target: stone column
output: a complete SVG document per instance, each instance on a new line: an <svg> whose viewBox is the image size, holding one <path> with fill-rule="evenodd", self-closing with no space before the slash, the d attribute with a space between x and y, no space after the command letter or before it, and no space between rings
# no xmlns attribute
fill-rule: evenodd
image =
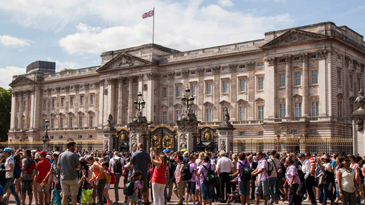
<svg viewBox="0 0 365 205"><path fill-rule="evenodd" d="M22 121L23 107L23 91L20 91L18 95L19 108L18 113L18 129L23 129L22 125Z"/></svg>
<svg viewBox="0 0 365 205"><path fill-rule="evenodd" d="M146 116L149 122L153 121L155 100L155 87L154 85L155 81L158 77L158 75L154 73L150 73L146 75L148 79L147 82L147 89L148 89L146 93L147 96L145 100L146 102Z"/></svg>
<svg viewBox="0 0 365 205"><path fill-rule="evenodd" d="M130 129L130 138L129 149L132 153L137 151L137 145L140 143L144 143L144 138L147 134L148 130L148 123L146 122L132 122L128 124L128 128ZM148 150L148 148L147 144L144 144L145 147L145 150Z"/></svg>
<svg viewBox="0 0 365 205"><path fill-rule="evenodd" d="M178 133L179 133L178 138L178 150L187 149L188 152L196 151L195 148L196 147L195 144L196 142L194 133L196 133L198 129L198 127L199 121L193 120L180 120L182 121L177 121Z"/></svg>
<svg viewBox="0 0 365 205"><path fill-rule="evenodd" d="M231 80L230 87L230 100L232 107L230 110L230 113L233 115L232 120L240 119L237 116L236 108L237 100L237 87L239 86L237 82L237 73L236 73L238 65L236 64L230 64L229 66L229 70L231 74L231 77L230 82Z"/></svg>
<svg viewBox="0 0 365 205"><path fill-rule="evenodd" d="M104 106L105 109L107 109L107 112L105 112L105 119L108 119L108 116L111 115L113 116L113 124L115 120L114 109L114 97L115 93L114 88L115 88L114 84L115 80L113 79L108 79L108 92L107 105Z"/></svg>
<svg viewBox="0 0 365 205"><path fill-rule="evenodd" d="M203 115L204 111L203 112L204 107L204 105L203 107L205 93L204 92L205 83L204 80L204 75L205 69L203 68L199 68L201 69L197 69L198 76L198 83L197 88L198 90L196 91L197 95L197 105L200 106L198 105L202 106L201 109L197 109L196 112L197 120L203 121L204 117Z"/></svg>
<svg viewBox="0 0 365 205"><path fill-rule="evenodd" d="M219 107L220 94L221 90L220 85L221 84L220 79L220 72L221 68L220 66L216 66L215 68L214 66L212 70L214 75L213 80L213 100L213 104L215 107ZM215 122L219 121L220 117L221 110L212 108L214 109L211 111L213 112L212 119L213 122Z"/></svg>
<svg viewBox="0 0 365 205"><path fill-rule="evenodd" d="M266 58L265 61L266 61L265 66L265 79L264 83L265 97L265 102L271 102L273 106L265 106L265 110L264 111L265 115L267 115L269 120L273 120L275 118L276 98L276 92L277 88L276 83L276 73L275 69L276 59L274 58Z"/></svg>
<svg viewBox="0 0 365 205"><path fill-rule="evenodd" d="M284 116L288 118L292 117L292 85L291 68L291 60L292 60L290 55L286 56L285 55L286 63L286 83L285 81L286 87L286 116Z"/></svg>
<svg viewBox="0 0 365 205"><path fill-rule="evenodd" d="M256 62L250 62L246 64L246 67L248 71L248 75L249 75L247 80L248 80L246 88L247 90L248 96L248 100L249 106L248 106L246 111L247 111L248 120L254 120L255 108L256 107L255 102L255 91L256 87L255 82L256 82L255 73L255 68Z"/></svg>
<svg viewBox="0 0 365 205"><path fill-rule="evenodd" d="M98 123L98 129L102 129L103 128L104 120L104 80L100 80L99 85L99 91L100 89L98 99L99 105L99 109L98 118L99 116Z"/></svg>
<svg viewBox="0 0 365 205"><path fill-rule="evenodd" d="M174 120L173 117L174 116L173 113L174 111L173 104L175 96L175 94L174 90L176 89L175 86L174 82L175 72L171 72L169 73L168 74L169 81L168 92L168 97L167 95L168 101L167 123L175 121ZM181 89L181 92L183 92L183 89Z"/></svg>
<svg viewBox="0 0 365 205"><path fill-rule="evenodd" d="M14 130L15 128L15 120L16 112L19 108L16 107L17 103L17 96L18 92L12 92L11 110L11 128L9 129Z"/></svg>
<svg viewBox="0 0 365 205"><path fill-rule="evenodd" d="M230 127L218 127L217 129L219 130L218 135L218 149L219 151L223 150L227 152L228 153L232 151L233 153L233 130L236 128Z"/></svg>
<svg viewBox="0 0 365 205"><path fill-rule="evenodd" d="M133 96L134 89L133 88L133 78L134 77L130 76L128 78L128 117L127 122L131 122L133 117L133 112L134 108L133 103L134 103Z"/></svg>
<svg viewBox="0 0 365 205"><path fill-rule="evenodd" d="M28 123L30 109L29 108L30 91L28 91L30 90L26 91L26 96L25 101L26 99L25 108L25 120L24 129L29 129L29 121Z"/></svg>
<svg viewBox="0 0 365 205"><path fill-rule="evenodd" d="M117 125L120 126L122 125L122 121L123 107L123 79L124 78L120 77L118 79L118 96L117 103L118 101L117 106Z"/></svg>
<svg viewBox="0 0 365 205"><path fill-rule="evenodd" d="M301 54L301 56L303 63L303 84L302 82L303 88L303 94L302 103L303 113L303 117L308 117L309 115L309 104L308 106L309 100L308 102L309 96L309 78L308 61L308 55L306 52L305 54Z"/></svg>

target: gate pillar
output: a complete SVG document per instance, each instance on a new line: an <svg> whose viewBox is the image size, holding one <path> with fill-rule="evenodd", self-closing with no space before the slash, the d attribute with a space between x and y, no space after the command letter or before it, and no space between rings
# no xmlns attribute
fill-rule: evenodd
<svg viewBox="0 0 365 205"><path fill-rule="evenodd" d="M232 151L233 151L233 130L235 129L231 123L229 122L230 118L229 114L227 109L225 109L224 114L224 122L223 122L219 125L217 129L219 130L218 135L218 150L223 150L227 152L228 153Z"/></svg>
<svg viewBox="0 0 365 205"><path fill-rule="evenodd" d="M178 131L178 146L177 150L187 149L189 152L196 151L195 148L194 143L196 142L195 137L197 136L193 133L196 133L198 129L198 127L199 121L193 120L180 120L182 121L177 121Z"/></svg>
<svg viewBox="0 0 365 205"><path fill-rule="evenodd" d="M129 150L133 153L137 151L137 145L144 142L144 138L147 133L148 129L148 123L146 122L132 122L128 124L128 126L130 130L130 137ZM145 149L147 149L147 145L145 144L144 143Z"/></svg>
<svg viewBox="0 0 365 205"><path fill-rule="evenodd" d="M365 114L365 110L364 105L365 107L365 101L364 92L360 89L358 96L355 101L359 108L355 111L352 114L353 134L353 154L358 154L362 157L365 153L365 135L364 128Z"/></svg>

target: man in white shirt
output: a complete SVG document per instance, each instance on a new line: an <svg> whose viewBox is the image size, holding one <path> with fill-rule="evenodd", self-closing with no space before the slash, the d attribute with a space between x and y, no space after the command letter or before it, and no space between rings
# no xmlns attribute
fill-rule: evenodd
<svg viewBox="0 0 365 205"><path fill-rule="evenodd" d="M272 205L275 201L276 203L279 199L278 194L277 195L278 188L276 183L277 179L277 175L279 171L280 173L281 167L280 161L276 158L276 155L277 153L274 149L270 154L270 158L268 161L272 166L272 171L270 176L269 177L269 186L270 202Z"/></svg>
<svg viewBox="0 0 365 205"><path fill-rule="evenodd" d="M315 171L316 167L315 163L310 164L311 155L308 151L306 154L305 152L305 156L304 165L302 162L302 170L304 174L305 182L306 189L308 194L308 199L312 200L311 201L311 204L313 205L317 204L315 194L314 196L313 188L315 185Z"/></svg>
<svg viewBox="0 0 365 205"><path fill-rule="evenodd" d="M218 161L217 164L217 173L221 180L220 198L224 201L224 199L226 195L231 193L230 176L229 176L233 171L234 165L231 159L227 158L226 156L226 152L222 150L220 153L221 157ZM224 194L224 187L226 187L226 194L225 196Z"/></svg>
<svg viewBox="0 0 365 205"><path fill-rule="evenodd" d="M124 164L124 160L121 156L120 158L118 151L114 152L114 156L110 161L109 170L114 174L115 178L114 190L115 194L115 202L113 203L118 203L119 199L119 191L118 193L120 179L123 174Z"/></svg>
<svg viewBox="0 0 365 205"><path fill-rule="evenodd" d="M12 154L12 150L8 147L3 150L2 154L5 158L5 180L4 187L4 192L5 194L8 188L14 197L17 205L20 205L20 200L18 195L15 190L14 179L14 171L15 165L14 160L11 155Z"/></svg>

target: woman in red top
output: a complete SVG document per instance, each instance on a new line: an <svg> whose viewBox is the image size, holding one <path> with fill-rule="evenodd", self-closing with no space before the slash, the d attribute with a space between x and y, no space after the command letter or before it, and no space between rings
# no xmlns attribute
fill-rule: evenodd
<svg viewBox="0 0 365 205"><path fill-rule="evenodd" d="M154 203L156 205L163 205L165 204L164 191L166 184L166 175L167 173L167 178L169 178L169 172L165 172L167 171L167 156L163 154L161 154L158 159L155 151L151 148L150 153L151 161L154 166L155 164L155 168L152 179L152 187ZM153 154L155 157L155 159L153 159Z"/></svg>

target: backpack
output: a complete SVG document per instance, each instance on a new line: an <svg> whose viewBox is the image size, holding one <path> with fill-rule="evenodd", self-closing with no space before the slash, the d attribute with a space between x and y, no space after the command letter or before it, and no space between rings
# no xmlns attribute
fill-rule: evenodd
<svg viewBox="0 0 365 205"><path fill-rule="evenodd" d="M115 184L116 181L115 176L113 173L110 173L111 177L111 181L110 184Z"/></svg>
<svg viewBox="0 0 365 205"><path fill-rule="evenodd" d="M1 167L0 170L0 185L3 186L5 185L5 168Z"/></svg>
<svg viewBox="0 0 365 205"><path fill-rule="evenodd" d="M192 173L190 171L190 165L188 159L187 162L186 162L181 170L181 180L188 181L192 179Z"/></svg>
<svg viewBox="0 0 365 205"><path fill-rule="evenodd" d="M108 173L104 171L104 176L106 180L106 183L111 183L111 175Z"/></svg>
<svg viewBox="0 0 365 205"><path fill-rule="evenodd" d="M275 166L275 170L277 173L277 169L275 163L273 159L269 159L268 161L267 159L268 165L268 176L272 176L271 175L273 171Z"/></svg>
<svg viewBox="0 0 365 205"><path fill-rule="evenodd" d="M247 161L245 159L245 163L243 165L241 162L237 162L240 163L241 167L239 171L240 171L240 177L241 181L250 181L251 179L251 169L249 165L247 165Z"/></svg>
<svg viewBox="0 0 365 205"><path fill-rule="evenodd" d="M14 167L14 173L13 171L14 178L20 178L21 172L21 167L19 163L17 162L15 162Z"/></svg>
<svg viewBox="0 0 365 205"><path fill-rule="evenodd" d="M169 160L167 164L168 170L169 168L170 179L174 178L174 174L177 166L175 160Z"/></svg>
<svg viewBox="0 0 365 205"><path fill-rule="evenodd" d="M113 170L114 174L121 174L122 172L122 167L121 158L117 157L119 158L113 158L114 162L113 166Z"/></svg>
<svg viewBox="0 0 365 205"><path fill-rule="evenodd" d="M298 169L299 170L297 170L300 181L302 184L305 180L305 179L303 171Z"/></svg>
<svg viewBox="0 0 365 205"><path fill-rule="evenodd" d="M203 176L205 177L204 182L205 182L209 185L211 185L215 184L217 177L214 172L215 171L211 170L211 165L210 163L209 170L206 166L202 165L207 171L208 175L207 173L208 176Z"/></svg>
<svg viewBox="0 0 365 205"><path fill-rule="evenodd" d="M124 187L123 192L125 196L132 196L135 192L134 185L135 181L131 180L133 181L128 181L126 185Z"/></svg>
<svg viewBox="0 0 365 205"><path fill-rule="evenodd" d="M28 168L27 166L26 172L30 175L34 174L33 173L33 171L36 167L36 165L34 161L32 163L29 159L28 157L27 159L29 163Z"/></svg>

